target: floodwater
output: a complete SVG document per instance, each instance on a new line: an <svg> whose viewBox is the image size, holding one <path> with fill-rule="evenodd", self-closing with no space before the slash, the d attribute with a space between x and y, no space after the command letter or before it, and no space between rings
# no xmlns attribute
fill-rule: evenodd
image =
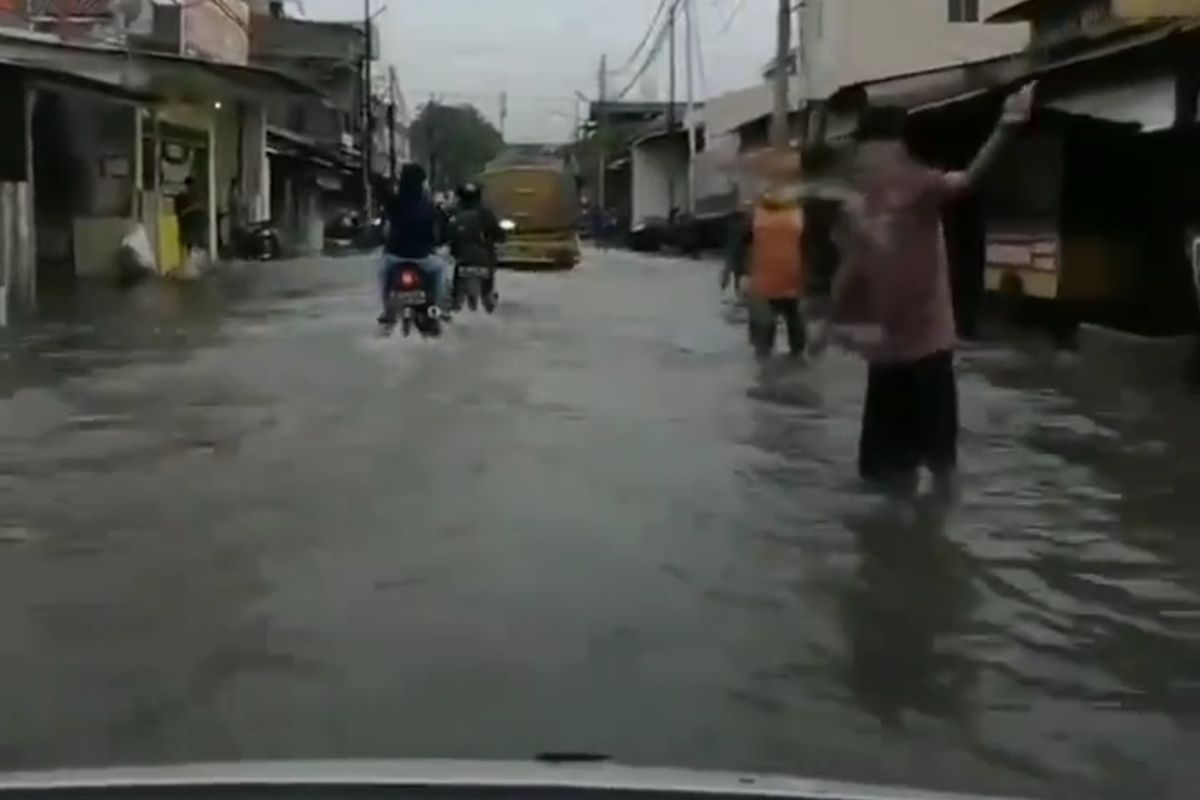
<svg viewBox="0 0 1200 800"><path fill-rule="evenodd" d="M962 495L953 505L891 501L862 492L853 471L864 367L837 352L812 365L752 362L736 310L721 301L712 264L592 252L575 273L501 275L502 306L496 316L463 315L439 342L378 338L369 260L310 260L241 267L191 287L147 285L123 296L95 288L49 302L43 315L0 334L0 766L11 769L235 759L373 757L529 758L543 752L593 752L631 763L770 771L935 788L1062 798L1189 798L1200 783L1200 403L1148 366L1154 354L1058 357L1033 345L972 345L961 356L964 428Z"/></svg>

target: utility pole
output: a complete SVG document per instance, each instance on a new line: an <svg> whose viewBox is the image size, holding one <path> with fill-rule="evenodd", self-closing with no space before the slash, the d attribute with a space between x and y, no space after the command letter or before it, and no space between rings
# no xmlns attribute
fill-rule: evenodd
<svg viewBox="0 0 1200 800"><path fill-rule="evenodd" d="M596 130L595 135L597 146L597 187L596 198L599 211L606 211L606 150L605 107L607 88L607 54L601 56L598 77L598 98L596 106Z"/></svg>
<svg viewBox="0 0 1200 800"><path fill-rule="evenodd" d="M669 51L669 92L667 122L667 145L671 146L672 136L676 127L676 100L677 96L676 75L676 22L679 0L673 0L670 7L668 21ZM668 166L668 219L673 222L676 205L676 184L674 170Z"/></svg>
<svg viewBox="0 0 1200 800"><path fill-rule="evenodd" d="M695 121L694 70L695 47L694 40L693 0L683 0L685 19L686 83L686 117L688 148L687 179L687 208L689 215L694 216L696 208L696 172L697 134Z"/></svg>
<svg viewBox="0 0 1200 800"><path fill-rule="evenodd" d="M364 209L367 220L373 217L371 173L373 127L372 66L372 26L370 0L363 0L364 54L362 95L363 103L363 128L361 148Z"/></svg>
<svg viewBox="0 0 1200 800"><path fill-rule="evenodd" d="M397 179L397 154L396 143L397 105L397 85L395 66L389 66L389 85L387 117L389 149L390 179L394 186Z"/></svg>
<svg viewBox="0 0 1200 800"><path fill-rule="evenodd" d="M667 118L667 132L673 132L676 125L676 116L675 111L677 95L676 72L676 17L679 0L673 0L669 11L668 24L669 50L669 92Z"/></svg>
<svg viewBox="0 0 1200 800"><path fill-rule="evenodd" d="M428 172L427 176L430 187L436 187L437 183L438 153L439 143L436 128L438 121L438 114L436 108L438 101L437 94L431 94L429 102L429 120L426 135L428 139Z"/></svg>
<svg viewBox="0 0 1200 800"><path fill-rule="evenodd" d="M809 22L807 0L802 0L796 5L795 38L797 43L796 70L798 81L803 124L799 147L802 149L813 143L822 143L824 138L823 125L824 114L818 103L812 98L813 90L807 55L807 43L805 39Z"/></svg>
<svg viewBox="0 0 1200 800"><path fill-rule="evenodd" d="M774 105L770 136L771 146L779 148L786 148L790 139L789 130L789 89L790 79L788 67L792 36L792 12L790 0L778 0L777 41L774 80Z"/></svg>
<svg viewBox="0 0 1200 800"><path fill-rule="evenodd" d="M500 132L503 141L506 137L506 125L508 114L508 95L506 91L501 91L499 98L499 114Z"/></svg>

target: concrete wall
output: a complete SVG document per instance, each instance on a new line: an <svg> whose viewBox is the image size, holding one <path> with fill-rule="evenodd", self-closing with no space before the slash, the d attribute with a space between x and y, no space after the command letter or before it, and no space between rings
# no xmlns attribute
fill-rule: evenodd
<svg viewBox="0 0 1200 800"><path fill-rule="evenodd" d="M35 148L52 148L39 154L38 163L47 168L52 161L70 165L66 173L38 172L33 182L38 195L59 192L54 215L43 215L37 230L39 256L66 263L76 276L105 275L112 270L122 237L126 234L135 216L137 158L135 108L89 92L65 90L46 94L38 102L54 103L55 113L47 119L42 134L57 128L55 137L35 140Z"/></svg>
<svg viewBox="0 0 1200 800"><path fill-rule="evenodd" d="M336 62L360 62L364 53L365 39L359 22L327 22L275 17L265 14L254 14L251 23L251 58L266 56L285 57L301 59L326 59ZM372 27L373 37L373 53L377 58L379 51L378 25ZM348 6L347 10L352 14L361 14L363 8L360 4L352 9Z"/></svg>
<svg viewBox="0 0 1200 800"><path fill-rule="evenodd" d="M236 178L251 221L269 219L271 214L269 165L266 153L266 110L259 105L231 104L222 107L215 117L216 151L216 186L218 205L221 215L229 214L229 193L231 182Z"/></svg>
<svg viewBox="0 0 1200 800"><path fill-rule="evenodd" d="M732 132L741 126L755 119L771 113L773 106L773 87L767 82L758 85L720 95L706 100L703 109L698 113L703 125L710 136L718 136ZM801 97L801 81L793 76L791 80L791 94L793 105L797 105Z"/></svg>
<svg viewBox="0 0 1200 800"><path fill-rule="evenodd" d="M134 110L132 106L107 100L97 95L63 92L65 119L71 150L81 170L76 210L79 215L99 217L126 216L131 213L134 194L135 125Z"/></svg>
<svg viewBox="0 0 1200 800"><path fill-rule="evenodd" d="M271 177L269 160L266 153L268 124L266 109L261 106L244 106L242 137L240 144L243 154L241 185L244 196L249 208L251 220L256 221L270 219L272 211L270 200L270 185Z"/></svg>
<svg viewBox="0 0 1200 800"><path fill-rule="evenodd" d="M803 91L811 97L824 98L846 86L862 82L997 56L1023 49L1030 39L1026 24L994 25L981 22L997 10L1012 4L1010 0L980 0L980 23L955 23L949 21L947 0L808 0L802 24L804 62L808 75L802 75Z"/></svg>
<svg viewBox="0 0 1200 800"><path fill-rule="evenodd" d="M228 202L231 183L235 178L239 178L240 139L239 132L239 112L236 105L230 104L222 108L216 116L214 129L215 137L216 195L218 211L221 218L222 241L226 241L228 234Z"/></svg>
<svg viewBox="0 0 1200 800"><path fill-rule="evenodd" d="M687 209L687 164L688 156L686 144L682 136L653 138L632 148L632 208L631 221L634 226L652 217L667 219L670 211L670 184L673 176L675 187L675 206L682 211Z"/></svg>
<svg viewBox="0 0 1200 800"><path fill-rule="evenodd" d="M269 105L269 123L309 137L340 147L343 132L355 133L359 130L360 82L359 68L366 43L360 27L352 23L329 23L256 15L252 22L251 57L253 63L288 73L320 90L322 99L297 101L284 98ZM378 39L378 27L373 30ZM377 45L373 52L380 53Z"/></svg>
<svg viewBox="0 0 1200 800"><path fill-rule="evenodd" d="M697 204L695 208L700 215L725 213L735 210L739 199L738 164L739 138L736 133L726 133L707 137L704 150L696 155L695 172Z"/></svg>
<svg viewBox="0 0 1200 800"><path fill-rule="evenodd" d="M321 191L312 168L293 159L279 157L272 159L274 207L275 213L272 217L286 249L301 254L313 254L321 252L324 246L324 217Z"/></svg>
<svg viewBox="0 0 1200 800"><path fill-rule="evenodd" d="M8 310L15 305L32 306L35 298L34 242L31 234L32 216L32 201L29 182L0 182L0 326L6 323Z"/></svg>

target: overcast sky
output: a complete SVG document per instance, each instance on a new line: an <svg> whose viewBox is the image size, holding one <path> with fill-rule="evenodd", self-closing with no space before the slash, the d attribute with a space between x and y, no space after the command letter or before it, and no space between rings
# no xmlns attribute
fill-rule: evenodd
<svg viewBox="0 0 1200 800"><path fill-rule="evenodd" d="M509 93L508 139L516 141L562 141L569 138L574 116L573 93L578 90L592 98L596 94L598 60L606 52L612 69L622 66L639 42L659 0L373 0L373 7L387 6L380 18L383 62L395 64L410 109L414 109L435 91L447 101L471 102L496 122L501 90ZM775 0L695 0L708 94L752 85L772 52ZM298 15L301 5L309 18L342 19L361 12L361 0L291 0L289 12ZM628 99L667 98L666 57L630 94ZM610 79L613 87L624 87L631 75L625 72ZM683 81L681 34L679 81Z"/></svg>

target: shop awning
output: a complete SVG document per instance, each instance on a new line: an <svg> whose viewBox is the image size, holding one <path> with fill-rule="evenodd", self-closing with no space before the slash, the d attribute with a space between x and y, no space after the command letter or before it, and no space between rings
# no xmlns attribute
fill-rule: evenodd
<svg viewBox="0 0 1200 800"><path fill-rule="evenodd" d="M115 99L138 104L152 102L156 98L148 93L134 91L108 82L94 79L64 70L41 66L32 66L17 60L0 57L0 68L5 67L19 69L37 84L55 87L61 87L98 93Z"/></svg>
<svg viewBox="0 0 1200 800"><path fill-rule="evenodd" d="M687 128L677 122L677 127L672 130L658 130L644 134L631 142L630 146L635 148L660 140L672 138L678 138L686 141L687 133ZM697 136L701 135L701 130L698 126L697 131Z"/></svg>
<svg viewBox="0 0 1200 800"><path fill-rule="evenodd" d="M346 154L338 152L312 138L271 125L268 129L268 141L267 150L269 154L293 158L305 161L311 164L341 171L357 169L361 160L356 153L349 159Z"/></svg>
<svg viewBox="0 0 1200 800"><path fill-rule="evenodd" d="M0 61L32 70L48 70L60 75L69 74L82 81L145 99L166 99L194 102L233 101L241 100L256 102L279 96L320 97L320 92L304 82L283 73L261 67L216 63L169 54L127 51L106 45L66 43L51 35L0 29Z"/></svg>
<svg viewBox="0 0 1200 800"><path fill-rule="evenodd" d="M901 75L888 77L846 87L831 97L831 106L836 108L857 97L868 107L889 107L915 110L987 92L998 86L1009 84L1029 72L1031 65L1030 55L1024 51L998 57L962 63Z"/></svg>
<svg viewBox="0 0 1200 800"><path fill-rule="evenodd" d="M285 73L259 66L226 64L163 54L145 54L134 58L145 61L150 89L159 95L177 97L180 90L192 90L194 96L181 99L207 100L211 99L256 101L282 96L305 97L321 97L321 93L310 85Z"/></svg>
<svg viewBox="0 0 1200 800"><path fill-rule="evenodd" d="M1006 76L1006 80L984 87L975 88L912 107L911 113L923 113L970 101L1020 82L1048 77L1075 67L1131 52L1160 43L1175 35L1200 29L1200 21L1177 21L1165 24L1160 23L1098 44L1079 53L1038 65L1028 65L1025 70ZM1040 101L1041 105L1073 113L1116 121L1133 122L1141 118L1153 124L1158 117L1162 96L1157 82L1146 83L1140 80L1120 80L1115 83L1111 81L1104 87L1084 87ZM1137 91L1150 91L1155 97L1143 108L1134 108ZM1112 109L1113 117L1107 116L1106 102L1125 107ZM1174 91L1172 85L1170 109L1174 109Z"/></svg>
<svg viewBox="0 0 1200 800"><path fill-rule="evenodd" d="M1163 131L1174 126L1176 115L1176 81L1174 75L1162 75L1139 80L1134 79L1102 86L1084 87L1044 103L1043 105L1066 113L1123 124L1136 124L1145 132Z"/></svg>

